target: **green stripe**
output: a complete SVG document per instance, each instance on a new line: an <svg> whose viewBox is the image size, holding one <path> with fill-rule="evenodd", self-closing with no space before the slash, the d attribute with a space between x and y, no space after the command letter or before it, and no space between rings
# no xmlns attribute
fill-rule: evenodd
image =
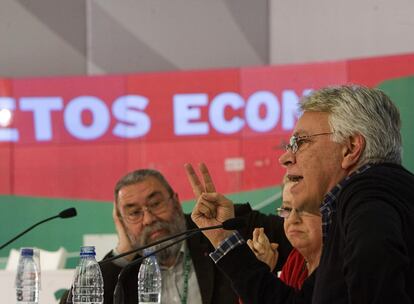
<svg viewBox="0 0 414 304"><path fill-rule="evenodd" d="M77 217L66 219L55 219L50 222L40 225L22 237L0 251L0 256L4 264L0 263L0 268L5 268L5 258L8 257L10 249L24 247L38 247L47 250L54 251L63 246L69 252L78 252L83 242L83 234L107 234L115 233L114 226L112 220L112 203L86 200L72 200L30 197L8 196L0 196L0 216L1 226L0 243L5 242L34 223L46 218L57 214L64 209L71 207L75 207L79 213ZM250 202L253 207L280 191L278 187L271 187L254 191L249 191L231 194L227 196L236 203ZM184 212L190 213L194 205L194 201L184 201L183 206ZM265 213L274 213L277 204L273 203L260 210ZM66 267L74 267L77 262L69 258Z"/></svg>

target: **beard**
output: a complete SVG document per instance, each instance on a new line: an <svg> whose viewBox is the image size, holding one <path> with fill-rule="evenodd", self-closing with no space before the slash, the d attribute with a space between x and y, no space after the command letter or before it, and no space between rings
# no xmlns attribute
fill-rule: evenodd
<svg viewBox="0 0 414 304"><path fill-rule="evenodd" d="M152 224L143 228L139 236L132 235L129 230L127 233L133 247L136 248L147 245L158 240L169 237L170 236L182 232L186 230L186 225L185 218L180 205L179 207L178 202L174 208L174 213L173 213L170 221L165 221L159 219ZM172 260L175 261L178 256L182 243L178 243L160 251L156 255L158 262L162 265L166 264ZM155 238L150 240L150 237L152 233L159 230L163 230L166 231L166 234ZM175 241L171 240L151 247L152 251L157 250Z"/></svg>

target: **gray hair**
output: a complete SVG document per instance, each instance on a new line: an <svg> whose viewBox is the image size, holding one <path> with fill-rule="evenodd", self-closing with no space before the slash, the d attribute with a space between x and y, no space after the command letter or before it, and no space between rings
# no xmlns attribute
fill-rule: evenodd
<svg viewBox="0 0 414 304"><path fill-rule="evenodd" d="M119 180L116 184L114 191L115 200L118 204L118 195L120 190L125 187L131 185L141 182L145 180L150 177L154 177L163 185L170 195L175 194L172 188L165 178L159 171L151 169L140 169L131 172L126 175Z"/></svg>
<svg viewBox="0 0 414 304"><path fill-rule="evenodd" d="M362 153L357 166L359 166L369 163L380 163L387 162L401 164L401 151L402 149L400 129L401 125L399 112L397 108L386 94L382 91L378 89L355 85L345 85L347 86L331 87L325 88L314 92L304 98L301 104L301 110L304 112L325 112L329 114L329 123L333 132L332 139L335 142L342 142L350 136L357 134L361 134L365 139L365 148Z"/></svg>

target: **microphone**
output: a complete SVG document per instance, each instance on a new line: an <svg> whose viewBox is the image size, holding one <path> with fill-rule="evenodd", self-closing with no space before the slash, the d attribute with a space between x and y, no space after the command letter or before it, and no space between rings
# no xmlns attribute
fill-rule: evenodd
<svg viewBox="0 0 414 304"><path fill-rule="evenodd" d="M146 258L151 255L153 255L167 248L192 237L200 232L207 230L218 229L233 230L243 228L246 224L245 219L241 218L233 218L223 222L221 225L212 226L201 228L196 228L185 231L141 247L105 260L100 262L100 264L105 264L116 259L124 256L159 244L173 239L177 239L176 240L154 251L149 255L140 257L134 260L125 266L121 271L118 276L118 280L114 290L113 299L113 304L123 304L125 299L124 292L122 284L123 279L128 271L134 266L140 263Z"/></svg>
<svg viewBox="0 0 414 304"><path fill-rule="evenodd" d="M62 218L68 218L73 217L77 215L77 213L76 209L72 207L62 211L57 215L47 218L31 226L13 238L7 242L0 246L0 250L2 249L20 237L34 228L39 225L46 222L59 217Z"/></svg>
<svg viewBox="0 0 414 304"><path fill-rule="evenodd" d="M62 211L58 214L58 217L63 218L68 218L73 217L77 215L77 213L76 209L72 207L73 208L69 208Z"/></svg>
<svg viewBox="0 0 414 304"><path fill-rule="evenodd" d="M219 229L221 228L227 230L236 230L242 228L246 225L245 219L240 217L236 218L232 218L225 221L222 224L218 225L201 228L195 228L178 233L173 235L154 242L134 249L129 251L110 258L104 260L99 263L101 264L105 264L117 259L131 254L136 253L145 249L168 241L179 237L185 235L190 236L199 232L207 230ZM179 241L186 240L186 237Z"/></svg>

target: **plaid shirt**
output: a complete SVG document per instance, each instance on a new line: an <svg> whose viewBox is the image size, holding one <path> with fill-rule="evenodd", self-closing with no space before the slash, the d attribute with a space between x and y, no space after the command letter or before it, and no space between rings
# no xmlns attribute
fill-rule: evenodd
<svg viewBox="0 0 414 304"><path fill-rule="evenodd" d="M214 252L210 253L210 256L213 260L216 263L231 250L238 246L239 246L245 243L245 241L239 232L236 229L236 231L220 243L220 244Z"/></svg>
<svg viewBox="0 0 414 304"><path fill-rule="evenodd" d="M336 205L337 198L343 187L352 177L365 171L372 166L368 164L364 165L350 175L345 178L336 185L331 191L326 194L322 204L320 208L320 212L322 217L322 224L323 242L324 244L328 235L329 229L332 223L333 216L336 212L337 208L337 203Z"/></svg>

